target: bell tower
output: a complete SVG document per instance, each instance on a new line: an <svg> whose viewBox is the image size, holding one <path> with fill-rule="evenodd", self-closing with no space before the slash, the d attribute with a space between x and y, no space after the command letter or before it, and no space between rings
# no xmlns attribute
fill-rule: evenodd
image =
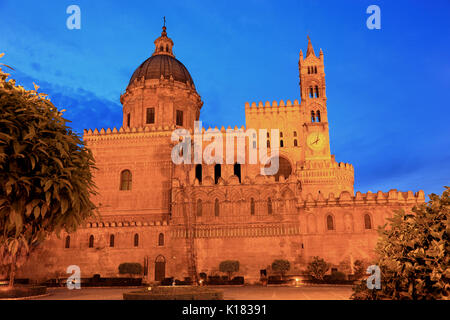
<svg viewBox="0 0 450 320"><path fill-rule="evenodd" d="M305 142L305 160L319 159L323 160L327 159L331 159L328 127L327 106L326 87L324 65L324 55L322 50L317 58L311 40L308 35L308 45L306 57L302 57L304 52L300 51L299 67L301 102L303 113L303 122Z"/></svg>

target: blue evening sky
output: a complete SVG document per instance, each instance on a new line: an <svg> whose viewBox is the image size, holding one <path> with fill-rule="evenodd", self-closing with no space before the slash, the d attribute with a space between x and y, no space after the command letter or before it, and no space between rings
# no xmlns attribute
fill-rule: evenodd
<svg viewBox="0 0 450 320"><path fill-rule="evenodd" d="M81 133L84 128L120 127L122 120L120 98L133 72L154 50L153 40L160 35L163 15L167 17L168 34L174 40L174 54L188 69L204 102L201 117L205 126L241 126L245 123L244 102L299 99L298 58L300 48L306 53L308 32L317 54L322 47L325 55L329 121L332 152L338 161L352 163L355 168L355 189L363 192L396 189L442 193L444 185L450 185L449 101L450 97L450 1L366 1L362 0L344 1L307 0L289 1L248 0L234 1L162 1L50 0L32 1L0 0L0 52L6 52L2 62L15 67L12 76L29 89L35 81L48 94L55 105L66 110L65 117L71 120L73 128ZM376 3L381 9L381 30L369 30L366 26L366 7ZM81 8L81 30L68 30L66 8L74 3Z"/></svg>

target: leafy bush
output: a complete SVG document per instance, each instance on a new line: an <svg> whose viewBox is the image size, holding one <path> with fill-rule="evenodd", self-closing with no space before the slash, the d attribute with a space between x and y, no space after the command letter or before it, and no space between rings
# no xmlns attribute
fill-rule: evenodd
<svg viewBox="0 0 450 320"><path fill-rule="evenodd" d="M307 271L314 279L319 280L323 280L326 273L329 270L330 266L325 260L318 257L319 256L314 256L312 261L308 264L307 269Z"/></svg>
<svg viewBox="0 0 450 320"><path fill-rule="evenodd" d="M219 268L220 271L228 274L228 279L231 279L231 277L234 272L238 272L239 270L240 264L239 266L239 261L229 260L227 260L220 263Z"/></svg>
<svg viewBox="0 0 450 320"><path fill-rule="evenodd" d="M143 270L143 268L141 264L139 263L123 263L119 265L119 274L139 275L142 274Z"/></svg>
<svg viewBox="0 0 450 320"><path fill-rule="evenodd" d="M279 260L274 260L274 261L271 266L273 271L281 273L282 278L286 272L290 270L290 265L289 261L281 259L277 259Z"/></svg>
<svg viewBox="0 0 450 320"><path fill-rule="evenodd" d="M341 282L346 280L346 276L343 272L337 271L334 272L333 271L329 278L330 282Z"/></svg>
<svg viewBox="0 0 450 320"><path fill-rule="evenodd" d="M450 187L446 187L441 197L434 194L429 195L431 201L412 208L413 214L406 213L402 210L398 211L390 221L389 228L381 228L380 233L380 239L377 245L377 264L381 270L381 290L371 290L367 288L365 280L354 288L353 299L411 299L415 300L446 299L450 299L450 241L448 231L450 227L450 201L449 197Z"/></svg>

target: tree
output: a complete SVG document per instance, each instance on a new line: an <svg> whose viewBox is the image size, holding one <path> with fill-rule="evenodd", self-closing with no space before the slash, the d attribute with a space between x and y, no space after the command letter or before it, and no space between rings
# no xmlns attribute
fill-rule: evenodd
<svg viewBox="0 0 450 320"><path fill-rule="evenodd" d="M322 259L317 256L315 256L312 261L308 264L307 269L308 272L314 279L322 281L324 278L325 273L329 270L330 265L323 259Z"/></svg>
<svg viewBox="0 0 450 320"><path fill-rule="evenodd" d="M381 290L368 290L365 280L354 288L353 299L410 299L414 300L425 299L450 299L450 241L448 232L450 228L450 202L449 198L450 188L446 187L441 197L434 194L429 195L430 201L414 207L411 213L407 213L403 210L398 211L390 221L389 228L384 227L379 230L380 236L376 249L377 257L376 265L381 269Z"/></svg>
<svg viewBox="0 0 450 320"><path fill-rule="evenodd" d="M220 263L219 268L220 271L228 274L228 277L231 281L231 277L234 272L238 272L240 266L239 261L229 260L227 260Z"/></svg>
<svg viewBox="0 0 450 320"><path fill-rule="evenodd" d="M362 260L355 260L354 263L354 276L358 279L362 278L366 273L367 268L369 265L368 263Z"/></svg>
<svg viewBox="0 0 450 320"><path fill-rule="evenodd" d="M9 271L9 287L13 286L17 267L24 263L34 248L41 243L52 233L59 235L60 231L73 232L86 219L95 215L95 207L89 196L96 193L91 171L94 167L94 161L91 151L86 148L81 138L65 124L69 121L62 117L62 113L51 103L45 94L36 92L39 87L35 84L35 90L26 90L21 86L16 86L14 79L7 80L9 74L3 72L0 67L0 264Z"/></svg>
<svg viewBox="0 0 450 320"><path fill-rule="evenodd" d="M119 265L119 274L129 274L130 276L135 275L141 275L143 271L143 268L141 264L139 263L123 263Z"/></svg>
<svg viewBox="0 0 450 320"><path fill-rule="evenodd" d="M271 266L273 271L278 272L281 274L282 278L283 278L286 272L290 270L290 265L289 261L281 259L277 260L274 260L274 261Z"/></svg>

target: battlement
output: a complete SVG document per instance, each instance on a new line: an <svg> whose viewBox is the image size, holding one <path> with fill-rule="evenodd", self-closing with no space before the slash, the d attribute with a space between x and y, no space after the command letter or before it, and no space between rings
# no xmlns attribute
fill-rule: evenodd
<svg viewBox="0 0 450 320"><path fill-rule="evenodd" d="M333 168L347 170L354 172L354 168L352 164L351 164L340 162L339 163L334 161L330 162L331 161L320 161L314 160L316 161L305 161L305 162L302 169L305 170L326 169L330 168L331 169Z"/></svg>
<svg viewBox="0 0 450 320"><path fill-rule="evenodd" d="M336 198L332 192L328 195L327 199L320 193L313 196L311 193L307 194L305 198L299 197L297 203L297 207L331 206L343 205L347 206L360 205L369 205L373 204L384 205L394 204L407 205L411 205L420 204L425 202L425 195L423 189L415 193L411 191L405 192L397 191L395 188L387 192L378 191L377 193L368 192L364 194L358 191L355 196L352 196L350 192L346 191L340 193L340 195Z"/></svg>
<svg viewBox="0 0 450 320"><path fill-rule="evenodd" d="M299 107L300 105L299 101L296 98L293 103L289 99L285 104L284 100L280 100L279 102L275 101L271 103L267 100L264 105L262 101L258 102L260 103L252 102L253 103L246 102L245 105L245 109L248 110L253 110L258 111L267 110L267 108L279 108L277 107L284 108L290 108Z"/></svg>

